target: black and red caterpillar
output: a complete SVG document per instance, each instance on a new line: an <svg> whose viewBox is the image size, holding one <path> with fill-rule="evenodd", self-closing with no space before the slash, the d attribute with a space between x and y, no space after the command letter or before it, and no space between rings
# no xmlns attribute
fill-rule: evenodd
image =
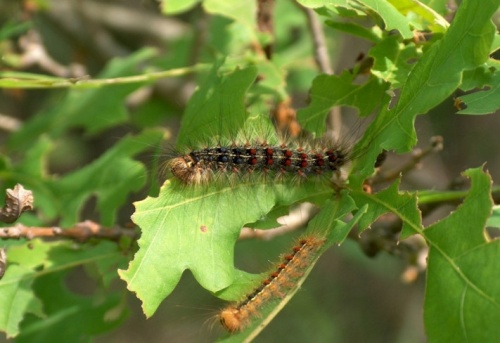
<svg viewBox="0 0 500 343"><path fill-rule="evenodd" d="M167 167L174 176L186 184L205 184L225 178L236 176L242 177L246 176L253 177L257 175L265 177L268 181L278 181L291 178L302 180L314 176L338 172L349 161L350 157L348 149L342 148L337 144L326 144L322 142L304 145L292 143L288 144L272 145L266 143L223 146L209 147L191 151L187 154L174 158L167 162Z"/></svg>

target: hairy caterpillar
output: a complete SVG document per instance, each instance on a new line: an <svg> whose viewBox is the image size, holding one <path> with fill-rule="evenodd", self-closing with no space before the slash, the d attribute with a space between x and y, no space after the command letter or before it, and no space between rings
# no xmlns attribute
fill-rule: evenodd
<svg viewBox="0 0 500 343"><path fill-rule="evenodd" d="M316 176L338 173L343 166L351 159L351 151L344 146L323 140L308 142L291 141L280 144L271 144L264 142L224 145L192 150L188 153L174 158L167 162L167 168L174 176L185 184L205 185L225 178L232 180L236 176L243 176L251 180L261 176L272 182L291 179L296 179L300 181Z"/></svg>
<svg viewBox="0 0 500 343"><path fill-rule="evenodd" d="M304 274L310 265L316 254L325 242L325 240L314 236L308 236L299 240L298 244L294 246L291 253L284 256L277 266L260 285L249 294L245 296L242 301L230 305L221 311L219 315L219 319L223 327L230 332L235 332L240 331L247 327L253 318L259 316L259 311L265 303L274 298L284 297L289 291L295 288L297 282Z"/></svg>

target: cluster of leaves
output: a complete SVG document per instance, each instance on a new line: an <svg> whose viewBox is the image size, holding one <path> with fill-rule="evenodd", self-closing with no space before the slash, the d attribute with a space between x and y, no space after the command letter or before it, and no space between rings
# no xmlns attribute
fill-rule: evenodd
<svg viewBox="0 0 500 343"><path fill-rule="evenodd" d="M125 137L85 167L59 177L46 170L46 159L55 142L76 127L94 135L130 119L123 103L126 96L156 79L198 70L199 84L184 113L178 143L181 147L194 139L217 132L222 135L268 125L261 112L269 112L275 103L288 101L292 92L309 90L310 104L296 113L302 127L320 137L325 131L325 119L333 106L355 107L361 116L377 114L356 148L365 152L353 162L348 189L332 199L332 191L312 185L287 185L249 184L195 188L183 187L176 181L167 181L158 194L137 203L133 220L141 229L138 250L127 268L127 259L114 244L101 242L76 248L71 244L34 241L29 249L19 242L7 241L9 266L0 284L0 329L22 341L47 341L53 334L87 338L119 324L125 315L121 297L102 288L87 298L72 294L62 283L69 268L80 265L96 270L97 280L108 286L118 270L128 289L139 297L146 317L153 315L162 301L173 291L185 270L189 269L201 286L223 300L236 300L253 288L260 277L234 268L234 245L244 224L260 227L294 203L310 200L320 206L320 212L308 225L308 231L328 238L326 248L343 242L356 222L362 231L387 212L395 213L403 223L401 239L419 233L430 247L424 312L427 335L431 341L491 341L498 336L500 313L499 272L495 265L500 256L499 241L485 239L484 228L492 210L491 179L481 168L471 169L464 174L471 179L471 187L461 206L448 217L425 229L417 206L429 199L414 192L399 192L399 180L375 195L361 191L363 181L372 174L375 158L383 149L406 153L416 144L415 119L447 99L456 90L488 89L460 98L467 107L459 113L480 115L498 110L498 63L489 56L500 47L497 31L490 19L500 6L499 0L464 0L450 25L443 17L447 12L444 1L343 1L301 0L299 5L314 9L327 26L373 43L368 56L374 61L368 75L361 65L334 75L318 74L313 64L297 65L296 60L312 61L312 43L310 36L290 37L287 29L293 22L306 27L304 16L291 4L278 4L275 35L258 31L255 2L201 1L202 9L214 17L212 32L221 32L224 38L207 42L218 54L199 57L209 63L173 72L148 72L137 69L138 65L166 66L154 59L156 53L148 48L113 62L94 80L66 80L34 74L1 73L0 86L7 88L39 88L70 87L58 102L41 111L18 131L10 135L2 156L2 181L7 185L18 182L33 190L38 216L22 219L38 226L56 219L65 227L80 221L79 214L89 197L96 196L100 219L103 225L112 225L128 195L144 187L146 168L133 157L161 140L162 132L142 126L139 135ZM257 327L284 304L272 303L249 329L225 339L237 341L256 335ZM200 1L164 1L163 10L167 16L186 11ZM271 61L258 49L273 40L276 50ZM76 317L88 320L82 327L64 325ZM432 40L414 39L415 31L432 34ZM348 213L356 213L348 223L342 220ZM370 26L359 24L368 18L374 23ZM58 301L50 300L57 291ZM441 196L434 192L432 202ZM296 49L304 45L311 49ZM488 223L494 225L495 216Z"/></svg>

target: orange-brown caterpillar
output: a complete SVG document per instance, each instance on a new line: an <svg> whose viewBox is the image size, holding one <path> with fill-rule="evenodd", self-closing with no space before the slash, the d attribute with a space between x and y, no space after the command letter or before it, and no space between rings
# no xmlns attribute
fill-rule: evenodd
<svg viewBox="0 0 500 343"><path fill-rule="evenodd" d="M221 311L219 315L219 319L224 328L230 332L235 332L240 331L249 325L253 317L259 316L259 311L264 304L269 300L273 298L284 297L290 290L294 289L295 285L304 274L319 250L323 245L325 241L317 237L309 236L299 240L298 244L294 246L291 254L285 255L277 267L256 289L246 296L242 301L230 305Z"/></svg>
<svg viewBox="0 0 500 343"><path fill-rule="evenodd" d="M238 145L210 147L191 151L190 153L174 158L167 162L167 168L174 176L185 184L198 184L205 185L228 176L230 180L232 175L252 177L262 175L268 180L273 181L289 178L293 178L301 180L315 176L338 172L351 159L349 150L336 144L330 144L319 141L312 144L301 144L293 141L287 144L271 145L266 143L252 144L247 143Z"/></svg>

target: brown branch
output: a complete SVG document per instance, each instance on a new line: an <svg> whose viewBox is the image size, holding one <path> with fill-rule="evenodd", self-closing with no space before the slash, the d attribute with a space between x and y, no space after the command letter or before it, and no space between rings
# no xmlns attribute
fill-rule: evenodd
<svg viewBox="0 0 500 343"><path fill-rule="evenodd" d="M0 239L20 239L22 238L30 240L36 238L60 238L71 239L78 242L85 242L92 238L102 239L114 241L118 241L123 237L128 237L134 240L138 238L138 234L135 230L117 227L108 228L89 220L87 220L65 229L58 227L29 227L21 224L11 227L0 228Z"/></svg>
<svg viewBox="0 0 500 343"><path fill-rule="evenodd" d="M24 211L31 210L33 209L33 195L31 191L25 189L21 184L17 184L13 189L6 189L6 198L4 207L0 209L0 221L6 223L11 223L15 222Z"/></svg>
<svg viewBox="0 0 500 343"><path fill-rule="evenodd" d="M36 238L65 238L74 240L80 242L84 242L92 238L103 239L114 241L118 241L123 237L128 237L134 240L138 238L138 234L135 230L116 227L108 228L89 220L86 220L69 228L63 229L59 227L30 227L20 224L10 227L0 228L0 239L26 239L30 240ZM0 221L7 223L12 223L17 220L24 211L33 210L33 195L31 191L25 189L22 185L18 184L12 189L7 189L6 194L6 201L4 206L0 211ZM0 273L2 269L2 251L0 248Z"/></svg>

